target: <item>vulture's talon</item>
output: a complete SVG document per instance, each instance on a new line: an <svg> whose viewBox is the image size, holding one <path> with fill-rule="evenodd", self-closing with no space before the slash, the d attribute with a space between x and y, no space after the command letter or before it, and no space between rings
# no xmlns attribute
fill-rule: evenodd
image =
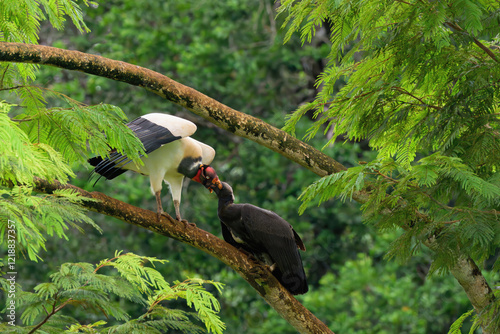
<svg viewBox="0 0 500 334"><path fill-rule="evenodd" d="M191 223L187 220L186 219L185 219L178 220L184 224L185 228L187 228L191 226L196 227L196 224L195 223Z"/></svg>

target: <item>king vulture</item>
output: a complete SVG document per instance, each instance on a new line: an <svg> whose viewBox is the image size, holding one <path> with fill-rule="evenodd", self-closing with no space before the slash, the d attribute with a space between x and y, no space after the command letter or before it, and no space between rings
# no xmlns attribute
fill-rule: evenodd
<svg viewBox="0 0 500 334"><path fill-rule="evenodd" d="M129 170L145 175L149 175L152 194L156 196L158 221L163 213L161 198L162 181L165 181L170 187L177 220L181 221L180 206L182 186L185 176L203 184L205 171L210 171L211 175L216 174L212 167L208 166L212 161L215 155L215 150L211 147L190 137L197 129L195 124L187 120L167 114L157 113L152 113L140 117L126 124L136 135L142 141L147 157L141 158L143 165L138 166L125 156L113 150L108 158L96 157L89 159L89 163L95 167L94 172L100 175L96 182L102 177L110 180Z"/></svg>
<svg viewBox="0 0 500 334"><path fill-rule="evenodd" d="M260 260L269 265L273 274L288 291L294 295L303 294L309 290L301 258L298 249L305 251L305 247L301 239L290 224L274 212L249 204L234 204L233 190L228 183L220 182L214 174L211 181L206 182L205 186L210 190L214 190L218 197L218 216L221 222L224 240L236 247L240 247L252 253Z"/></svg>

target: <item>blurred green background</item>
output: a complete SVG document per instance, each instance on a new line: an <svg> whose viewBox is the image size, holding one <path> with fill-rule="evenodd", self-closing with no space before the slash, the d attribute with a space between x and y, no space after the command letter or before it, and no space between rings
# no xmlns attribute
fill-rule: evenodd
<svg viewBox="0 0 500 334"><path fill-rule="evenodd" d="M379 235L363 224L358 203L331 201L310 208L300 217L297 212L300 203L297 198L305 188L319 177L277 154L250 141L230 134L184 109L142 89L106 79L43 66L37 85L48 87L88 104L107 103L117 105L132 118L151 112L165 112L189 119L197 124L198 130L193 137L215 147L217 154L213 164L221 179L233 185L237 202L247 202L276 212L292 224L308 248L302 255L311 291L297 298L336 333L447 333L451 323L471 307L461 287L451 276L426 276L431 260L425 250L406 264L384 261L385 250L395 235ZM142 66L162 73L235 109L259 118L279 128L284 125L285 117L302 103L312 100L316 93L314 82L323 69L329 49L328 27L322 27L310 44L302 45L297 36L283 46L282 17L276 17L274 1L249 1L235 0L217 1L136 1L105 1L96 7L84 7L84 17L92 33L82 35L69 24L63 32L46 25L41 28L40 44L82 51ZM85 225L85 234L70 230L70 241L52 238L42 263L23 262L18 264L20 283L26 290L43 281L63 262L94 262L113 256L115 249L168 260L169 264L159 267L167 281L196 276L226 283L223 294L218 296L222 306L221 317L227 326L227 333L295 333L294 329L278 316L245 281L216 259L196 249L108 217L89 213L103 230L102 234ZM71 183L88 190L96 190L126 202L146 209L155 210L155 200L149 189L149 178L129 172L112 181L100 181L94 188L89 180L90 166L75 166L78 176ZM181 205L183 218L220 237L216 196L194 182L186 182ZM374 154L365 143L339 142L323 151L347 167L352 166L361 160L371 160ZM164 209L173 215L171 198L165 185L163 192ZM328 136L319 136L309 143L321 150ZM296 133L300 139L309 125L303 121ZM60 102L49 100L49 107L55 107ZM130 308L130 314L141 311Z"/></svg>

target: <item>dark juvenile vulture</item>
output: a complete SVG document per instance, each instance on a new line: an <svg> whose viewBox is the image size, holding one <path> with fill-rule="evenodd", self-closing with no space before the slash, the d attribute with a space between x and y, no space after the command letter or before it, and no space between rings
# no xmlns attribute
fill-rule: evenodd
<svg viewBox="0 0 500 334"><path fill-rule="evenodd" d="M302 241L291 225L275 213L250 204L235 204L233 191L229 184L219 181L215 174L210 180L210 171L204 175L206 179L205 186L209 189L215 191L219 199L218 208L218 216L221 222L223 236L226 242L252 253L260 260L269 265L273 274L288 291L294 295L303 294L309 290L301 258L298 249L305 251L305 247Z"/></svg>
<svg viewBox="0 0 500 334"><path fill-rule="evenodd" d="M167 114L153 113L139 117L126 125L137 135L143 144L147 157L140 158L144 163L141 167L135 164L127 157L113 150L108 158L96 157L89 159L89 163L95 167L94 172L101 175L96 182L102 177L111 180L129 170L145 175L149 175L152 193L156 196L158 220L163 212L161 197L162 182L165 181L170 187L177 220L181 221L180 206L182 186L185 176L197 182L203 183L203 173L210 170L210 174L216 174L212 167L208 166L214 158L215 150L211 147L190 137L197 129L195 124L187 120Z"/></svg>

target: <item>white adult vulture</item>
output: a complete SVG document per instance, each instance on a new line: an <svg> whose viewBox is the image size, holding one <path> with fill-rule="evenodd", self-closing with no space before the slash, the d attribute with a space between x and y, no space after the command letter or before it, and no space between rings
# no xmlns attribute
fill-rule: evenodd
<svg viewBox="0 0 500 334"><path fill-rule="evenodd" d="M161 198L162 180L168 184L171 192L177 220L181 221L180 206L182 187L184 178L188 177L197 182L204 184L206 170L211 174L216 172L210 165L215 155L215 150L211 147L190 137L197 129L196 125L190 121L171 115L159 113L152 113L140 117L126 124L142 142L147 156L141 158L143 165L138 167L132 160L114 150L108 158L96 157L87 160L91 165L95 167L94 172L100 175L96 182L102 177L111 180L129 170L145 175L149 175L152 193L156 196L158 221L164 212L162 207Z"/></svg>

